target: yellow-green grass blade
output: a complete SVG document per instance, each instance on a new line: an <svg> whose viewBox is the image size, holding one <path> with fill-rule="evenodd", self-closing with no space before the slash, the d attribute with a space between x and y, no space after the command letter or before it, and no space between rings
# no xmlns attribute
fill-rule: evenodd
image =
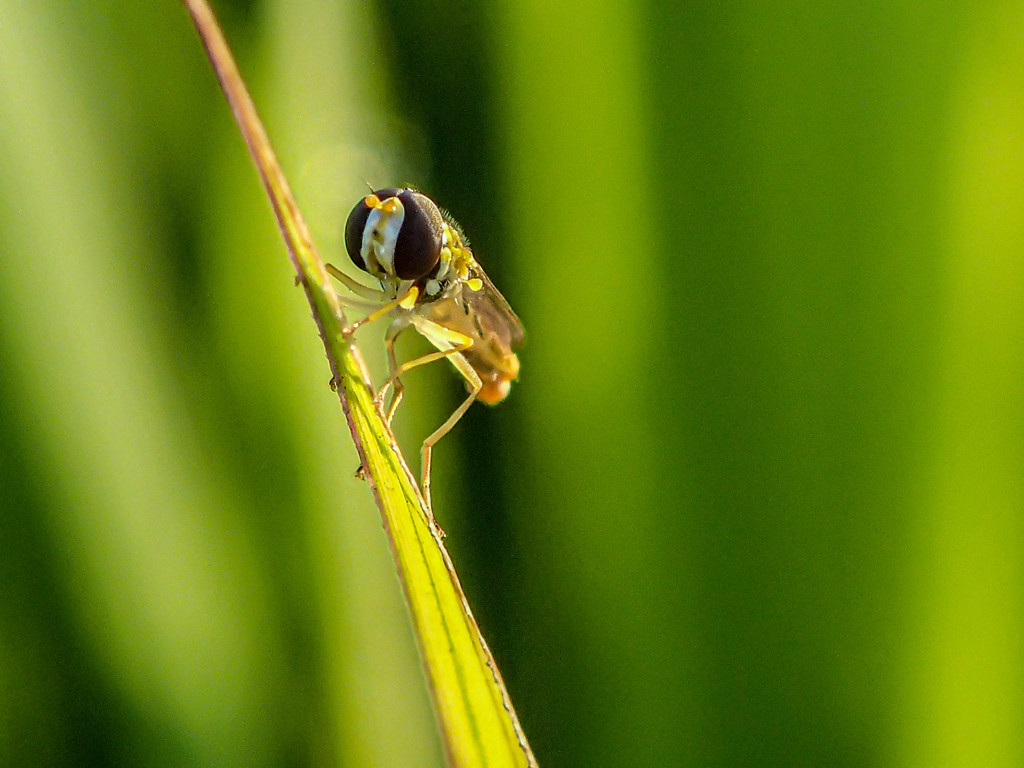
<svg viewBox="0 0 1024 768"><path fill-rule="evenodd" d="M391 433L375 407L365 369L356 346L342 334L347 323L338 300L227 45L208 4L201 0L183 0L191 15L267 191L294 266L312 308L353 437L384 522L410 610L440 728L444 749L452 766L528 766L536 764L488 647L480 634L439 533L426 512L418 488Z"/></svg>

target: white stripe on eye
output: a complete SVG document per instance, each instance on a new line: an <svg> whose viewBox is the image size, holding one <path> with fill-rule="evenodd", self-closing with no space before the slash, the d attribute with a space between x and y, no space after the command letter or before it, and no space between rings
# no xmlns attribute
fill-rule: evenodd
<svg viewBox="0 0 1024 768"><path fill-rule="evenodd" d="M400 230L404 220L405 212L400 200L393 197L394 209L390 212L378 207L371 211L364 226L361 255L367 266L367 270L378 274L382 273L394 277L394 253Z"/></svg>

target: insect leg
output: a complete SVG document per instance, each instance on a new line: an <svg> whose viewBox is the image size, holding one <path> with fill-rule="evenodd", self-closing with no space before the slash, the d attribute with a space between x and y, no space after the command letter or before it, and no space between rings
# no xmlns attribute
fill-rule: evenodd
<svg viewBox="0 0 1024 768"><path fill-rule="evenodd" d="M472 339L426 319L413 316L412 321L417 330L440 350L437 352L428 354L400 366L398 370L399 375L413 367L429 363L446 357L465 380L470 390L470 394L448 418L443 424L424 440L421 450L421 488L428 511L433 515L430 488L431 459L433 446L453 428L476 398L483 385L477 373L461 353L472 346Z"/></svg>
<svg viewBox="0 0 1024 768"><path fill-rule="evenodd" d="M342 334L344 338L350 337L361 327L389 314L400 307L410 308L414 304L416 299L419 294L419 290L416 286L412 286L405 293L384 305L379 307L364 317L352 323L346 328L342 329Z"/></svg>
<svg viewBox="0 0 1024 768"><path fill-rule="evenodd" d="M385 421L390 426L398 406L404 394L404 385L400 378L400 368L395 355L395 344L398 336L408 325L408 321L401 317L395 319L388 328L385 337L385 344L387 352L389 369L389 376L378 392L375 399L378 408L382 408L388 386L393 385L394 389L391 401L385 415Z"/></svg>
<svg viewBox="0 0 1024 768"><path fill-rule="evenodd" d="M443 329L451 345L438 351L429 353L398 366L391 378L401 375L414 368L457 355L471 347L473 343L472 339L456 332ZM415 322L416 329L421 330L421 322ZM458 370L458 366L453 360L453 364Z"/></svg>
<svg viewBox="0 0 1024 768"><path fill-rule="evenodd" d="M433 446L454 427L477 397L482 386L482 382L474 370L461 354L455 354L448 358L464 377L471 388L470 394L439 428L424 440L421 449L421 487L428 510L432 511L430 484L431 459Z"/></svg>
<svg viewBox="0 0 1024 768"><path fill-rule="evenodd" d="M383 291L366 286L360 283L331 264L325 264L327 272L344 285L350 291L356 295L369 302L373 302L374 306L378 306L386 300L386 295Z"/></svg>
<svg viewBox="0 0 1024 768"><path fill-rule="evenodd" d="M389 328L386 339L389 358L389 376L378 393L377 400L382 404L387 388L394 383L396 398L401 399L400 391L405 389L398 378L411 369L459 354L472 346L473 340L462 334L419 317L397 319ZM398 334L411 322L439 351L426 354L398 366L394 353L394 344ZM387 419L389 423L397 407L397 403L394 399L389 407Z"/></svg>

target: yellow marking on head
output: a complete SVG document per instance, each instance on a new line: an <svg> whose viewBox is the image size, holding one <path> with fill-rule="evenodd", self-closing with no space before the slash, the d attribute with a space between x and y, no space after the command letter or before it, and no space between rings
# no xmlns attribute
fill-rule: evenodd
<svg viewBox="0 0 1024 768"><path fill-rule="evenodd" d="M401 201L396 197L392 197L381 203L380 208L387 214L396 214L404 210Z"/></svg>
<svg viewBox="0 0 1024 768"><path fill-rule="evenodd" d="M363 203L369 208L374 209L380 207L381 203L380 199L374 194L370 194L364 198Z"/></svg>

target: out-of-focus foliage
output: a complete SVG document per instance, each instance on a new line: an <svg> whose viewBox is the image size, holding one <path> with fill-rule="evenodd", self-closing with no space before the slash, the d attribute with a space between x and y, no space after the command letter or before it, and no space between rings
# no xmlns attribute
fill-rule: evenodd
<svg viewBox="0 0 1024 768"><path fill-rule="evenodd" d="M522 380L501 408L476 407L436 452L436 501L458 568L541 765L1015 766L1021 764L1024 447L1024 15L1018 3L540 3L303 2L214 3L323 251L339 259L338 227L366 184L416 183L449 208L528 327ZM261 191L184 11L176 2L0 3L0 692L0 765L441 765L442 758L385 538L347 437L320 347ZM413 375L399 418L409 454L461 395L457 379L439 366Z"/></svg>

